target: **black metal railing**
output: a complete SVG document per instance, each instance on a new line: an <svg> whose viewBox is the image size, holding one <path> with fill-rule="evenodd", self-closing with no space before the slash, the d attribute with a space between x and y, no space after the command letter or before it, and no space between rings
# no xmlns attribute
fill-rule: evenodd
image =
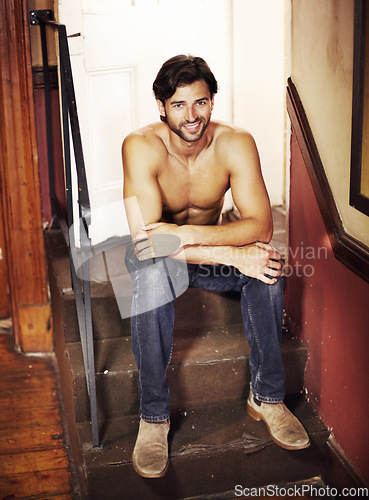
<svg viewBox="0 0 369 500"><path fill-rule="evenodd" d="M56 218L69 248L71 263L71 272L72 286L74 291L88 393L90 400L90 412L92 428L92 441L93 447L100 447L98 423L92 318L89 260L91 253L91 241L88 235L91 218L91 210L77 109L67 37L66 26L53 21L53 12L50 10L34 11L30 11L30 24L40 26L45 92L45 105L50 193L53 214ZM60 70L60 87L62 118L64 169L67 212L67 217L64 216L55 192L53 152L51 107L46 26L49 26L58 33ZM74 195L72 188L71 155L71 135L77 176L77 191ZM79 245L76 245L74 228L76 223L73 208L73 195L77 198L79 210L78 218L79 230ZM78 254L80 265L78 274L75 261L71 253Z"/></svg>

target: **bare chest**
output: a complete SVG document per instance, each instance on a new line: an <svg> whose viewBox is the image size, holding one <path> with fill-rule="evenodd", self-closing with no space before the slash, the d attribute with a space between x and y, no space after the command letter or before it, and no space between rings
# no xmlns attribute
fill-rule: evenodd
<svg viewBox="0 0 369 500"><path fill-rule="evenodd" d="M163 210L170 213L177 214L193 209L199 211L215 211L223 202L224 195L229 186L229 175L222 166L213 159L209 158L207 160L195 162L191 165L186 165L170 157L162 168L158 178L159 185L161 190L163 205Z"/></svg>

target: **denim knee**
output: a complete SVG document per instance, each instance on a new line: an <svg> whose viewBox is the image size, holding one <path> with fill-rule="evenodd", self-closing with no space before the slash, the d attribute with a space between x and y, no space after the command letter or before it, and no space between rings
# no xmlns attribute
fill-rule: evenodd
<svg viewBox="0 0 369 500"><path fill-rule="evenodd" d="M140 294L140 309L149 310L154 306L158 307L167 303L173 300L183 293L189 287L189 279L188 270L186 262L178 261L169 257L155 258L140 261L135 254L133 243L127 247L125 260L127 268L131 276L134 283L133 291L134 295ZM147 308L144 304L143 300L148 302Z"/></svg>
<svg viewBox="0 0 369 500"><path fill-rule="evenodd" d="M164 258L150 259L140 261L134 253L134 246L132 243L127 249L125 258L126 266L130 274L133 281L133 293L134 299L132 312L134 315L153 310L161 306L172 302L175 297L175 293L170 275Z"/></svg>

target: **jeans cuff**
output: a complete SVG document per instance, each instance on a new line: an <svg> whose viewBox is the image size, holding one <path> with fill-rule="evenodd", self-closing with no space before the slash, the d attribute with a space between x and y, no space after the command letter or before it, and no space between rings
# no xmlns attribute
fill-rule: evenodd
<svg viewBox="0 0 369 500"><path fill-rule="evenodd" d="M168 414L161 416L156 417L150 416L146 416L142 414L140 414L140 418L145 421L150 423L161 422L168 420L170 418L170 414Z"/></svg>
<svg viewBox="0 0 369 500"><path fill-rule="evenodd" d="M280 397L273 397L263 396L257 393L256 394L252 391L253 396L259 401L261 402L268 403L282 403L284 399L284 395L283 395Z"/></svg>

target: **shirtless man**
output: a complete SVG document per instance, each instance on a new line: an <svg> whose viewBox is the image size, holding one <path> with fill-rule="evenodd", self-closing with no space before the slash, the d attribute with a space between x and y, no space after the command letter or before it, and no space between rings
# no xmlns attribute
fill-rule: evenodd
<svg viewBox="0 0 369 500"><path fill-rule="evenodd" d="M138 211L126 202L127 213L133 244L127 252L126 263L134 282L134 294L131 326L133 351L139 372L140 427L132 458L134 469L144 477L162 477L168 466L169 390L166 374L171 355L174 317L172 298L168 291L168 278L164 268L158 273L158 256L171 254L172 259L186 261L190 285L221 291L236 290L240 292L245 331L250 347L251 386L246 411L256 420L264 420L274 442L287 449L301 449L310 446L309 438L301 424L284 405L284 369L280 349L283 306L283 285L280 256L269 244L272 234L271 207L262 176L257 148L251 134L231 125L210 121L218 84L205 61L197 57L179 55L165 62L159 72L153 86L161 121L131 133L123 142L124 200L137 199ZM237 221L220 224L225 193L230 188L241 218ZM178 249L164 250L155 245L158 235L179 239L181 243ZM140 303L151 304L144 313L138 314ZM155 306L155 299L164 294L158 301L164 305Z"/></svg>

